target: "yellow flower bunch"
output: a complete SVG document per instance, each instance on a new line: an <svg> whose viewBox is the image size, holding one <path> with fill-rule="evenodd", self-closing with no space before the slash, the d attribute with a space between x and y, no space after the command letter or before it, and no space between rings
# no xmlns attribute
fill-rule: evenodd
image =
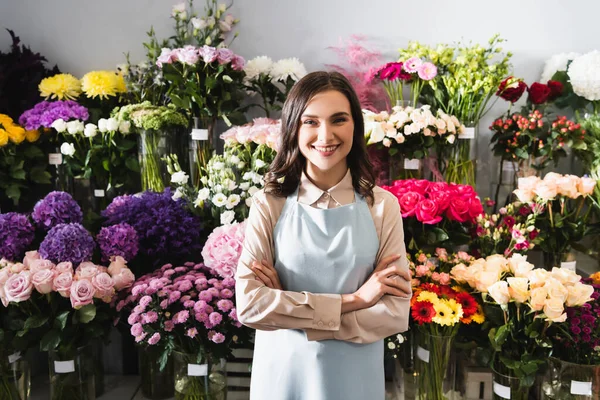
<svg viewBox="0 0 600 400"><path fill-rule="evenodd" d="M122 74L114 71L91 71L83 76L81 80L82 89L88 98L98 98L103 99L116 96L117 94L126 92L126 86Z"/></svg>
<svg viewBox="0 0 600 400"><path fill-rule="evenodd" d="M75 100L81 93L81 83L79 79L70 74L57 74L53 76L43 79L38 86L40 93L40 95L46 99L71 100Z"/></svg>
<svg viewBox="0 0 600 400"><path fill-rule="evenodd" d="M14 122L9 116L4 114L0 114L0 147L7 145L9 141L15 144L19 144L25 140L29 142L33 142L39 139L40 135L40 132L36 130L27 131L22 127Z"/></svg>

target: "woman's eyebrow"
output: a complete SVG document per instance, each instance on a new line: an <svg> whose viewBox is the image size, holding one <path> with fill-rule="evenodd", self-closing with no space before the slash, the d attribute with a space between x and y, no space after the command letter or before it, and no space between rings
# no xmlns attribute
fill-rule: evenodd
<svg viewBox="0 0 600 400"><path fill-rule="evenodd" d="M350 116L350 114L346 112L340 111L342 112L337 112L333 114L328 118L331 118L341 116ZM319 116L310 114L303 114L302 117L313 118L319 118Z"/></svg>

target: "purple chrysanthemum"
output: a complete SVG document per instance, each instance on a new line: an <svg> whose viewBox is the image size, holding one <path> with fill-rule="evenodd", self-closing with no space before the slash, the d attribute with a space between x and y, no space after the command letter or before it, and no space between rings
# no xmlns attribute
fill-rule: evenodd
<svg viewBox="0 0 600 400"><path fill-rule="evenodd" d="M127 261L132 261L138 252L138 236L135 229L130 225L126 223L122 223L102 228L97 236L97 240L101 253L103 262L108 262L113 256L121 256Z"/></svg>
<svg viewBox="0 0 600 400"><path fill-rule="evenodd" d="M4 258L10 261L17 261L22 259L24 253L31 244L35 236L35 229L25 215L11 212L4 214L0 214L0 258Z"/></svg>
<svg viewBox="0 0 600 400"><path fill-rule="evenodd" d="M68 224L60 224L52 228L45 237L40 246L39 252L42 257L55 263L64 262L70 262L74 265L78 265L84 261L89 261L92 257L95 244L93 239L89 232L81 225L77 223L72 223Z"/></svg>
<svg viewBox="0 0 600 400"><path fill-rule="evenodd" d="M37 202L32 213L32 218L38 227L46 230L50 229L59 224L77 223L80 224L84 218L80 207L70 194L63 192L55 191L50 193L43 199Z"/></svg>
<svg viewBox="0 0 600 400"><path fill-rule="evenodd" d="M106 219L105 225L112 225L122 223L130 224L136 230L138 237L140 254L153 260L156 264L193 258L200 253L201 248L200 244L202 231L200 219L192 215L185 206L184 199L173 200L169 188L163 193L145 192L139 196L119 197L112 202L102 214Z"/></svg>
<svg viewBox="0 0 600 400"><path fill-rule="evenodd" d="M53 122L59 119L63 119L64 121L77 120L86 121L89 117L89 113L87 108L72 100L58 101L43 101L37 104L31 109L24 112L19 119L19 124L29 130L38 129L42 127L50 128Z"/></svg>

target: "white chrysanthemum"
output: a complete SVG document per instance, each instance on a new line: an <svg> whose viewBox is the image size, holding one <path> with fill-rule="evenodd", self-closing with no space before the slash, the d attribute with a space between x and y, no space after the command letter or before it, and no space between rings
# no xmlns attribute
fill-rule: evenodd
<svg viewBox="0 0 600 400"><path fill-rule="evenodd" d="M286 81L288 77L291 77L294 81L298 81L307 74L304 64L296 58L289 58L280 60L273 64L271 71L271 75L274 81Z"/></svg>
<svg viewBox="0 0 600 400"><path fill-rule="evenodd" d="M249 60L244 68L246 75L246 80L251 80L255 78L261 74L270 74L273 66L273 62L271 58L266 56L259 56L251 60Z"/></svg>
<svg viewBox="0 0 600 400"><path fill-rule="evenodd" d="M578 53L572 52L570 53L562 53L554 55L550 59L546 61L540 80L542 83L546 83L549 79L550 81L552 77L557 71L566 71L568 61L572 60L581 55Z"/></svg>
<svg viewBox="0 0 600 400"><path fill-rule="evenodd" d="M590 101L600 100L600 52L595 50L574 59L570 65L567 72L574 91L576 94Z"/></svg>

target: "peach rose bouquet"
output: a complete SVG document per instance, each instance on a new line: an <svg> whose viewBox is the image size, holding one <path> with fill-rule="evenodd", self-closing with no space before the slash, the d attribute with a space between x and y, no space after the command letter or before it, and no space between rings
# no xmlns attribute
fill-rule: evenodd
<svg viewBox="0 0 600 400"><path fill-rule="evenodd" d="M592 300L593 287L580 282L582 278L570 269L554 268L550 271L534 267L525 256L516 254L509 258L499 255L494 255L476 260L468 264L459 264L452 269L451 273L453 280L467 285L482 295L484 302L484 310L489 330L490 344L495 354L494 361L494 370L505 375L518 378L523 398L527 399L527 393L534 382L536 374L544 365L552 349L552 344L547 333L549 327L557 328L562 324L566 329L568 315L566 311L567 307L580 307Z"/></svg>
<svg viewBox="0 0 600 400"><path fill-rule="evenodd" d="M581 247L578 242L593 232L593 225L588 222L590 212L593 207L592 197L597 183L594 179L587 177L580 177L573 175L563 175L552 172L545 175L543 179L536 176L525 177L518 180L518 187L514 192L520 201L531 205L535 216L535 227L540 233L533 242L537 246L549 256L546 262L546 267L559 267L564 255L574 247Z"/></svg>

